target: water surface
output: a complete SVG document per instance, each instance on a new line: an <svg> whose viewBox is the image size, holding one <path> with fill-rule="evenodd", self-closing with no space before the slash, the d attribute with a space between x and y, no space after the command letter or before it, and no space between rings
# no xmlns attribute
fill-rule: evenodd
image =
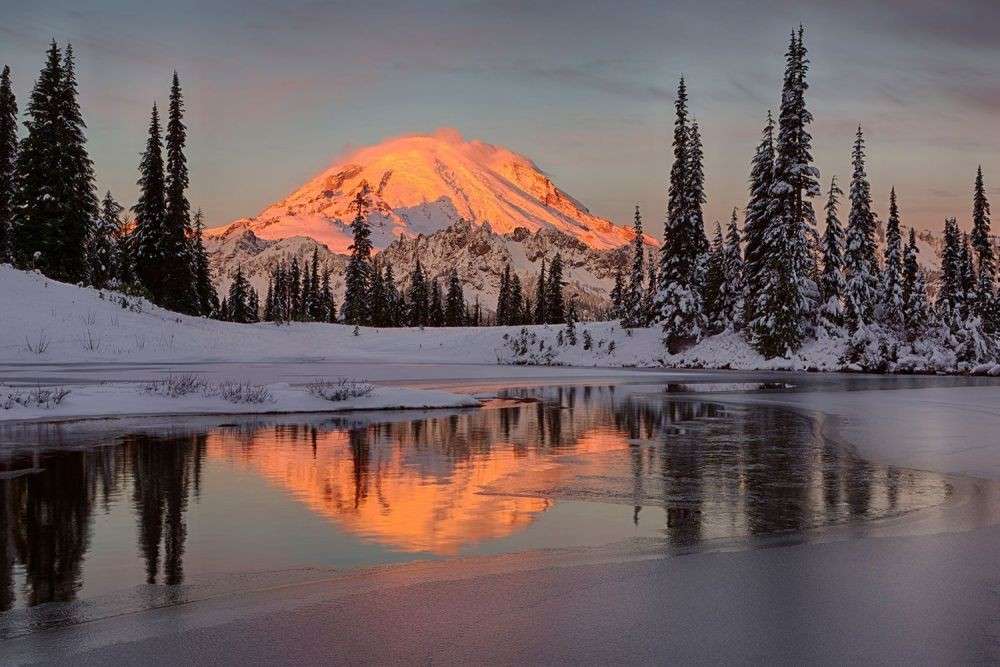
<svg viewBox="0 0 1000 667"><path fill-rule="evenodd" d="M264 575L323 572L409 561L551 549L581 549L611 544L667 554L684 554L712 548L749 548L842 535L863 537L887 525L918 531L941 529L958 512L976 526L995 520L992 483L870 463L823 436L820 418L779 407L723 405L671 386L647 387L581 386L504 390L482 409L358 418L195 419L136 426L130 432L60 440L53 431L32 444L9 446L0 453L0 612L0 636L88 618L88 606L108 612L182 601L202 591L253 586ZM791 387L740 387L732 391L795 390Z"/></svg>

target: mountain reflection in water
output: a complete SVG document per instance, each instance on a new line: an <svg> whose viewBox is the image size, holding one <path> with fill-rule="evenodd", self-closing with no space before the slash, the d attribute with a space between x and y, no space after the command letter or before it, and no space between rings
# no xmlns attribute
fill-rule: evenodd
<svg viewBox="0 0 1000 667"><path fill-rule="evenodd" d="M566 518L573 515L574 544L629 539L638 535L658 539L669 549L689 549L709 541L793 534L837 524L878 519L946 503L953 489L952 480L935 474L873 465L822 439L816 420L778 407L737 408L662 393L630 394L607 387L567 387L503 392L501 401L481 409L397 421L359 422L344 418L282 423L259 421L202 429L178 427L170 433L145 433L71 449L28 448L0 454L0 610L67 601L128 586L181 584L189 572L242 571L281 566L350 565L469 554L566 545ZM311 522L298 516L307 507Z"/></svg>

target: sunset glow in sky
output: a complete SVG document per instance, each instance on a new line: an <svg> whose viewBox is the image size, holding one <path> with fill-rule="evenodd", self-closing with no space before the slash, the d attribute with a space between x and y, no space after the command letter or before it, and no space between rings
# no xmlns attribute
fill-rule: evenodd
<svg viewBox="0 0 1000 667"><path fill-rule="evenodd" d="M777 104L788 32L803 22L812 65L808 103L814 115L815 156L825 185L834 173L847 180L854 127L863 122L868 138L869 168L878 209L884 215L889 187L896 186L906 224L938 229L945 215L956 215L967 228L975 166L981 162L993 198L1000 198L1000 76L997 72L999 6L990 1L786 2L434 2L416 3L207 0L149 4L123 0L36 2L1 0L0 62L11 66L22 111L50 40L72 41L77 52L81 99L99 184L130 206L135 198L136 167L152 102L165 103L173 68L180 72L188 108L192 204L205 208L210 226L253 214L308 180L344 151L393 136L446 126L530 156L563 188L600 215L628 225L636 201L660 235L670 154L674 89L679 75L687 75L692 109L701 124L706 150L707 219L727 219L730 208L745 204L747 168L766 111Z"/></svg>

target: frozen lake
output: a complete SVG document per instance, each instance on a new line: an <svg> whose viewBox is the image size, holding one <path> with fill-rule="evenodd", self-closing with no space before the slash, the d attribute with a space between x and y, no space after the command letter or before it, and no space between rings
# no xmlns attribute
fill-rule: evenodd
<svg viewBox="0 0 1000 667"><path fill-rule="evenodd" d="M462 562L511 554L618 562L873 538L917 536L989 528L1000 518L998 482L973 476L886 463L833 437L808 402L831 396L902 395L924 391L976 391L983 382L956 378L844 378L781 374L761 380L759 375L688 374L666 382L577 383L498 390L486 382L479 390L496 396L481 409L325 417L151 419L60 427L10 425L0 429L0 556L0 634L8 638L125 613L329 578L374 567L417 561Z"/></svg>

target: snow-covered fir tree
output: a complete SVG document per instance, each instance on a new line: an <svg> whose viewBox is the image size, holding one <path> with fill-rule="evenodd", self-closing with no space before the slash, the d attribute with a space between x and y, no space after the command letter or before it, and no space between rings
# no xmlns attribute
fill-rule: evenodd
<svg viewBox="0 0 1000 667"><path fill-rule="evenodd" d="M190 314L198 313L201 309L197 293L193 258L189 240L192 235L190 215L190 205L185 192L189 186L189 176L185 153L186 141L186 128L183 121L184 105L178 74L174 71L169 98L168 115L164 143L166 161L165 166L165 203L160 267L162 292L158 302L169 309Z"/></svg>
<svg viewBox="0 0 1000 667"><path fill-rule="evenodd" d="M658 270L659 288L657 298L659 312L656 320L662 324L664 345L670 353L675 353L700 339L705 329L705 321L698 279L699 262L705 248L703 227L695 228L702 221L701 208L704 197L700 160L697 165L698 173L693 175L692 127L688 116L686 84L682 77L677 88L673 145L674 158L669 177L667 214Z"/></svg>
<svg viewBox="0 0 1000 667"><path fill-rule="evenodd" d="M445 301L445 325L452 327L463 326L466 307L461 283L456 269L452 268L449 274L448 283L448 288Z"/></svg>
<svg viewBox="0 0 1000 667"><path fill-rule="evenodd" d="M905 251L903 263L902 291L903 305L902 309L904 330L907 340L914 341L924 334L931 321L931 315L926 288L926 279L918 261L918 249L915 230L910 228L908 241Z"/></svg>
<svg viewBox="0 0 1000 667"><path fill-rule="evenodd" d="M162 282L159 268L163 260L164 237L164 222L166 203L165 180L160 123L158 109L154 103L151 114L146 148L141 157L139 168L139 196L132 209L134 220L131 245L134 251L134 266L137 280L156 302L162 292Z"/></svg>
<svg viewBox="0 0 1000 667"><path fill-rule="evenodd" d="M431 281L431 287L429 317L429 325L433 327L440 327L445 325L444 300L442 289L439 280L435 279Z"/></svg>
<svg viewBox="0 0 1000 667"><path fill-rule="evenodd" d="M371 233L367 220L367 215L370 204L370 190L366 181L358 191L352 204L355 215L352 225L353 242L350 247L351 254L345 275L345 294L342 309L345 324L359 325L368 323L369 317L368 300L372 279L371 255L372 251Z"/></svg>
<svg viewBox="0 0 1000 667"><path fill-rule="evenodd" d="M245 323L253 321L251 294L252 290L242 271L242 267L238 265L226 299L227 311L227 319L234 322Z"/></svg>
<svg viewBox="0 0 1000 667"><path fill-rule="evenodd" d="M610 307L608 313L608 317L613 320L622 320L625 316L625 310L623 306L627 289L625 285L625 274L624 269L621 264L615 266L614 277L614 281L612 289L610 293Z"/></svg>
<svg viewBox="0 0 1000 667"><path fill-rule="evenodd" d="M657 264L654 253L651 249L647 255L645 266L647 275L645 285L644 292L641 304L641 312L642 318L641 326L648 326L654 320L655 316L656 302L658 290Z"/></svg>
<svg viewBox="0 0 1000 667"><path fill-rule="evenodd" d="M874 321L879 297L880 282L876 240L876 221L872 206L870 187L865 169L865 156L863 132L859 125L852 154L853 171L850 192L851 207L848 222L845 256L845 271L847 279L847 289L845 300L847 322L853 330Z"/></svg>
<svg viewBox="0 0 1000 667"><path fill-rule="evenodd" d="M890 190L889 213L886 225L886 242L884 252L884 265L880 305L879 321L897 332L903 325L902 315L903 299L902 288L903 256L899 209L895 189Z"/></svg>
<svg viewBox="0 0 1000 667"><path fill-rule="evenodd" d="M85 253L91 225L99 210L93 187L93 168L87 153L84 134L84 124L77 100L77 88L72 48L68 46L64 57L56 43L52 41L45 64L30 95L25 124L27 135L18 147L12 222L16 263L23 268L37 268L54 278L70 282L86 281L88 270Z"/></svg>
<svg viewBox="0 0 1000 667"><path fill-rule="evenodd" d="M90 267L89 271L91 284L96 287L103 288L119 285L119 272L118 268L119 254L116 239L117 232L121 225L121 213L123 209L113 198L111 192L107 191L101 205L101 210L92 226L87 251Z"/></svg>
<svg viewBox="0 0 1000 667"><path fill-rule="evenodd" d="M725 280L724 269L724 242L721 225L716 221L708 255L703 292L708 333L718 333L725 329L725 317L722 310L721 294Z"/></svg>
<svg viewBox="0 0 1000 667"><path fill-rule="evenodd" d="M949 218L945 220L940 263L941 273L937 297L936 306L941 319L946 322L952 320L952 313L957 311L962 299L961 270L961 233L955 218Z"/></svg>
<svg viewBox="0 0 1000 667"><path fill-rule="evenodd" d="M828 197L825 207L825 227L822 243L822 273L820 277L821 306L819 315L822 323L831 332L844 324L845 318L843 300L846 293L846 282L844 274L844 233L839 217L839 201L843 193L834 175L831 180Z"/></svg>
<svg viewBox="0 0 1000 667"><path fill-rule="evenodd" d="M419 258L417 258L414 269L410 277L409 288L407 293L408 313L408 321L411 326L423 327L429 325L430 295L428 284Z"/></svg>
<svg viewBox="0 0 1000 667"><path fill-rule="evenodd" d="M519 276L514 274L511 279L510 299L507 324L523 324L528 323L531 310L530 305L525 302L522 285Z"/></svg>
<svg viewBox="0 0 1000 667"><path fill-rule="evenodd" d="M768 111L760 142L756 148L751 164L749 183L749 198L744 217L745 253L744 251L746 289L744 297L744 322L750 323L756 318L757 297L763 290L766 276L765 263L768 253L764 244L767 225L767 212L773 180L774 164L774 126L772 114Z"/></svg>
<svg viewBox="0 0 1000 667"><path fill-rule="evenodd" d="M565 283L563 275L563 263L561 253L557 252L552 261L549 272L545 293L547 301L545 314L547 323L563 323L565 318L565 306L564 291Z"/></svg>
<svg viewBox="0 0 1000 667"><path fill-rule="evenodd" d="M723 277L718 296L719 305L717 309L723 330L739 330L743 326L745 270L741 236L737 220L737 209L734 208L729 222L723 247L722 269Z"/></svg>
<svg viewBox="0 0 1000 667"><path fill-rule="evenodd" d="M496 325L505 325L510 324L510 304L511 274L510 265L506 264L501 275L498 293L498 299L496 311Z"/></svg>
<svg viewBox="0 0 1000 667"><path fill-rule="evenodd" d="M643 303L645 272L645 254L643 224L639 206L636 205L634 214L633 227L634 238L632 244L632 269L625 292L623 302L623 319L626 326L635 327L646 326L646 316L643 312Z"/></svg>
<svg viewBox="0 0 1000 667"><path fill-rule="evenodd" d="M811 331L818 290L812 276L814 267L809 248L809 228L815 224L815 215L809 197L819 196L818 171L812 164L811 137L808 128L813 118L806 106L808 59L801 27L797 35L793 33L786 56L786 70L779 114L773 177L767 209L763 245L765 249L761 293L756 296L754 319L750 324L750 338L757 350L766 357L782 356L797 350Z"/></svg>
<svg viewBox="0 0 1000 667"><path fill-rule="evenodd" d="M10 68L5 65L0 76L0 263L13 261L13 228L12 224L18 142L17 137L17 119L18 111Z"/></svg>
<svg viewBox="0 0 1000 667"><path fill-rule="evenodd" d="M996 293L996 266L991 237L991 217L990 204L987 198L981 166L979 166L975 177L973 200L973 224L970 237L975 256L975 265L977 276L975 303L975 312L981 319L986 330L991 333L1000 331L1000 302Z"/></svg>
<svg viewBox="0 0 1000 667"><path fill-rule="evenodd" d="M211 274L208 257L204 243L203 236L204 224L202 211L199 209L194 216L193 235L191 239L191 252L193 267L194 289L197 299L197 313L206 316L212 316L218 309L218 297L211 279Z"/></svg>
<svg viewBox="0 0 1000 667"><path fill-rule="evenodd" d="M543 258L536 283L534 321L537 324L545 324L548 320L548 298L547 292L548 285L545 260Z"/></svg>

